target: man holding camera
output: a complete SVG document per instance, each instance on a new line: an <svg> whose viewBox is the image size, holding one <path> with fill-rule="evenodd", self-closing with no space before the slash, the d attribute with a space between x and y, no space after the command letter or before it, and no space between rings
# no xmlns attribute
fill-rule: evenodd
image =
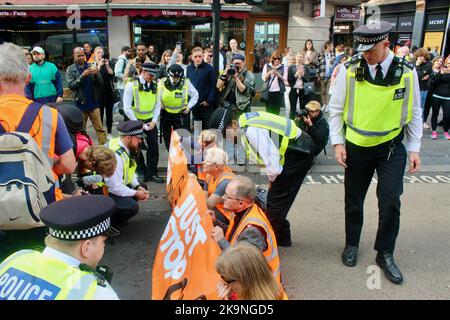
<svg viewBox="0 0 450 320"><path fill-rule="evenodd" d="M305 107L305 109L300 111L296 120L297 126L309 134L314 142L314 149L313 153L316 156L324 149L327 143L329 135L329 126L327 121L323 115L320 103L316 101L310 101Z"/></svg>
<svg viewBox="0 0 450 320"><path fill-rule="evenodd" d="M220 103L222 105L227 103L232 106L233 119L238 119L241 114L250 111L250 105L253 94L254 96L255 84L255 78L253 74L246 69L245 58L242 54L234 54L232 57L232 65L227 65L223 73L219 78L217 82L217 89L221 92Z"/></svg>

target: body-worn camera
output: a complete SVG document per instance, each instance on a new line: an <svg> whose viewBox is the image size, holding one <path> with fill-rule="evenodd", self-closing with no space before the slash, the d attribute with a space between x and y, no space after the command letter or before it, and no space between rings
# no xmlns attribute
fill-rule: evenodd
<svg viewBox="0 0 450 320"><path fill-rule="evenodd" d="M234 76L237 72L236 68L234 64L231 64L229 69L227 71L227 75L230 76Z"/></svg>

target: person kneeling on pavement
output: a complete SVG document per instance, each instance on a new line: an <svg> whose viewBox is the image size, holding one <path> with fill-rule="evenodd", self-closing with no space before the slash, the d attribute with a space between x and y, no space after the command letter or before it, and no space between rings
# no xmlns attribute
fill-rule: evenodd
<svg viewBox="0 0 450 320"><path fill-rule="evenodd" d="M46 246L43 252L31 250L21 250L10 256L0 264L0 285L1 299L10 300L118 300L119 298L110 285L112 273L106 266L96 267L104 254L105 242L108 236L116 236L120 233L110 226L110 218L114 210L114 201L104 195L92 195L94 196L74 197L51 203L41 211L40 218L49 228L49 235L45 238Z"/></svg>
<svg viewBox="0 0 450 320"><path fill-rule="evenodd" d="M142 141L143 131L143 122L138 120L132 120L121 122L116 126L120 136L109 141L107 145L115 153L117 164L114 174L109 178L104 178L109 192L109 196L116 202L116 209L111 218L111 225L114 227L120 227L125 225L129 219L138 213L139 209L138 200L145 201L148 199L149 195L148 191L140 185L135 174L137 166L135 159Z"/></svg>

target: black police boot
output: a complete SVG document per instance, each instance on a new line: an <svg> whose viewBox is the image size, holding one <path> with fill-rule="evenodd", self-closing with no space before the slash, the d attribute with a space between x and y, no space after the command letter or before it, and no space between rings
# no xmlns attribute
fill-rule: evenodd
<svg viewBox="0 0 450 320"><path fill-rule="evenodd" d="M358 246L348 245L346 245L342 253L342 254L341 258L344 265L349 267L353 267L355 266L357 262L357 258Z"/></svg>
<svg viewBox="0 0 450 320"><path fill-rule="evenodd" d="M377 265L384 271L384 273L389 280L395 284L399 284L403 282L403 277L401 272L397 266L396 265L393 256L393 254L389 252L378 252L378 253L375 260L376 260Z"/></svg>
<svg viewBox="0 0 450 320"><path fill-rule="evenodd" d="M165 181L166 180L160 177L156 174L156 175L149 176L147 180L150 181L154 182L155 183L164 183Z"/></svg>

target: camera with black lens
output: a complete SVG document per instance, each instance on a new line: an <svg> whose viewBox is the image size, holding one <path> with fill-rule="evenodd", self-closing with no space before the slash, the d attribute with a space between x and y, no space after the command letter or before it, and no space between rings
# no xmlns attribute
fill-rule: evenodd
<svg viewBox="0 0 450 320"><path fill-rule="evenodd" d="M231 64L229 69L227 71L227 76L234 76L237 72L236 68L234 64Z"/></svg>
<svg viewBox="0 0 450 320"><path fill-rule="evenodd" d="M309 115L308 110L304 109L301 109L300 112L298 112L297 116L300 117L308 117Z"/></svg>
<svg viewBox="0 0 450 320"><path fill-rule="evenodd" d="M295 122L297 126L298 127L303 130L306 131L307 129L307 127L303 120L303 117L308 117L309 115L309 114L308 110L304 109L297 113L297 117L295 118Z"/></svg>

